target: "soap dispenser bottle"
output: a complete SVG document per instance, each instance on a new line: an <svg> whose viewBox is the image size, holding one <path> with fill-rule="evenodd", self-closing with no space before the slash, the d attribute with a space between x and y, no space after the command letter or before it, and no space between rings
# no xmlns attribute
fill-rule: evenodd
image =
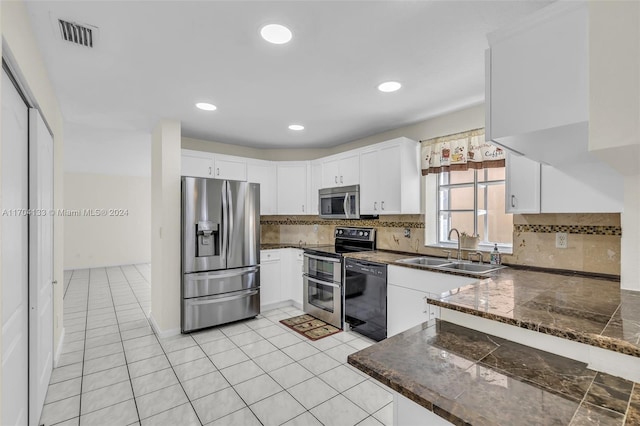
<svg viewBox="0 0 640 426"><path fill-rule="evenodd" d="M496 243L493 250L490 255L490 264L495 265L500 265L501 263L501 256Z"/></svg>

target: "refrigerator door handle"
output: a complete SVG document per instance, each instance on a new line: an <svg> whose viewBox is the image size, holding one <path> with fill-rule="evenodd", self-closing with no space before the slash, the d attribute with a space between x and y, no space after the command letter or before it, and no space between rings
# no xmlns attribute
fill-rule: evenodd
<svg viewBox="0 0 640 426"><path fill-rule="evenodd" d="M225 266L227 265L228 251L229 226L230 207L229 194L228 182L223 182L222 196L222 245L220 255L225 260Z"/></svg>
<svg viewBox="0 0 640 426"><path fill-rule="evenodd" d="M224 270L220 272L213 271L209 272L199 273L185 274L185 279L189 281L194 281L206 279L216 279L232 277L240 276L256 272L260 269L256 266L247 268L239 269Z"/></svg>
<svg viewBox="0 0 640 426"><path fill-rule="evenodd" d="M232 197L232 192L230 187L229 182L226 182L226 197L228 202L227 219L228 217L227 224L228 224L227 231L227 238L230 239L233 234L234 236L234 200ZM228 259L229 252L226 253ZM229 245L232 243L229 240Z"/></svg>
<svg viewBox="0 0 640 426"><path fill-rule="evenodd" d="M190 304L195 305L199 305L208 304L215 300L217 302L222 302L235 300L258 294L259 290L251 290L245 291L229 296L224 295L216 296L202 297L197 300L190 300Z"/></svg>

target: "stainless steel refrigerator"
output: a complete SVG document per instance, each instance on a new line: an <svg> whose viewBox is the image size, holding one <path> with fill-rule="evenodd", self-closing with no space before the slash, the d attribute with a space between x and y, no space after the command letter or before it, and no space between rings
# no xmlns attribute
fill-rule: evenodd
<svg viewBox="0 0 640 426"><path fill-rule="evenodd" d="M260 273L259 269L260 219L259 184L206 178L182 177L182 281L181 288L182 302L181 323L182 333L256 316L260 313Z"/></svg>

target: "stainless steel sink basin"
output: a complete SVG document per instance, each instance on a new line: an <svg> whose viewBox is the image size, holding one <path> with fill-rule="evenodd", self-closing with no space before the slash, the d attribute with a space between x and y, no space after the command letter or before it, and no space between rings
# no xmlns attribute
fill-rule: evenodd
<svg viewBox="0 0 640 426"><path fill-rule="evenodd" d="M504 268L504 266L498 265L485 264L465 263L450 263L439 266L439 269L447 270L458 271L476 274L484 274L498 270Z"/></svg>
<svg viewBox="0 0 640 426"><path fill-rule="evenodd" d="M422 257L417 257L413 258L401 259L397 262L417 265L430 266L439 266L448 264L452 264L450 260L436 258Z"/></svg>
<svg viewBox="0 0 640 426"><path fill-rule="evenodd" d="M428 266L445 271L457 271L475 275L481 276L500 269L504 268L505 266L498 265L471 263L457 262L455 261L437 258L425 257L421 257L407 258L398 260L397 262L415 265Z"/></svg>

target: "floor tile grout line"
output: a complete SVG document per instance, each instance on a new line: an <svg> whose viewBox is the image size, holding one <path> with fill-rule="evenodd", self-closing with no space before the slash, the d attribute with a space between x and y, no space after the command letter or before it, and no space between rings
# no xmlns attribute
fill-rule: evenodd
<svg viewBox="0 0 640 426"><path fill-rule="evenodd" d="M141 421L136 399L135 400L135 395L132 382L127 360L127 356L125 350L119 323L116 314L116 324L118 328L118 332L120 333L120 342L122 347L122 351L126 369L129 380L129 385L131 388L132 397L136 411L136 416L139 423ZM106 268L104 268L107 279L107 284L111 298L111 300L115 313L115 307L109 274ZM127 401L122 401L118 403L126 402ZM115 403L111 406L116 405ZM107 406L103 408L108 408Z"/></svg>
<svg viewBox="0 0 640 426"><path fill-rule="evenodd" d="M164 348L160 342L155 330L153 330L153 334L156 338L161 349L164 355L167 360L170 367L177 380L177 381L185 395L189 404L190 404L197 418L201 425L203 425L204 424L200 418L200 417L195 409L189 396L184 388L181 381L176 372L174 366L167 355L167 353ZM157 415L175 408L177 408L178 407L173 407L166 410L162 411L151 416L150 417ZM141 309L142 309L142 307L139 300L135 294L135 291L134 293L134 297L135 297L137 302ZM138 412L138 418L141 423L143 419L141 419L139 413ZM127 278L127 283L131 288L131 286ZM134 392L132 383L131 381L132 388L132 392ZM135 399L135 392L134 394L134 401ZM137 402L136 404L136 410L137 408ZM128 363L127 365L127 370L128 368ZM214 367L215 369L215 364ZM173 386L175 385L170 385Z"/></svg>
<svg viewBox="0 0 640 426"><path fill-rule="evenodd" d="M367 379L363 376L363 380L356 384L347 388L342 392L341 392L329 383L323 380L320 375L338 368L344 365L348 366L348 364L339 359L337 359L332 356L327 354L326 351L337 347L346 345L347 348L355 350L360 350L359 348L350 345L349 342L340 341L336 344L326 349L322 349L315 346L307 341L299 338L298 341L292 345L282 347L271 344L271 339L279 336L288 334L295 335L289 330L283 328L284 332L273 336L266 337L256 331L262 328L272 326L270 325L266 325L263 327L254 328L247 326L246 329L241 333L236 333L229 335L225 332L221 330L221 336L229 340L235 349L240 349L241 353L245 354L249 360L255 363L254 359L260 357L256 356L255 358L246 352L246 346L265 341L276 347L273 351L260 355L263 356L275 353L280 353L290 358L288 354L283 350L290 346L304 342L310 344L317 352L312 355L299 359L291 359L292 363L287 365L297 364L313 376L295 385L296 386L310 380L314 377L318 377L322 383L326 384L336 392L336 396L341 395L357 407L363 410L368 416L364 418L372 417L375 419L374 414L385 408L388 404L383 405L383 406L371 413L348 398L349 397L343 394ZM118 296L121 305L128 304L137 304L140 309L144 310L136 291L134 291L132 285L122 267L120 266L120 271L124 273L125 281L116 283L111 283L109 279L106 285L108 286L111 303L112 312L114 312L116 317L116 323L121 339L120 341L124 349L124 340L122 340L122 331L120 328L122 324L118 316L118 311L116 311L115 296L116 292L121 293L120 289L115 289L114 284L126 284L137 302L129 303L121 303L124 299ZM320 353L327 355L331 359L339 363L337 365L319 374L316 374L310 371L299 362ZM233 340L231 338L238 335L250 332L248 331L253 331L259 336L259 340L245 344L240 346ZM214 339L208 342L201 343L192 336L190 336L193 341L194 347L198 347L203 353L210 363L214 366L214 370L220 372L220 371L212 360L210 355L205 352L202 347L205 343L209 343L220 339ZM276 314L269 317L264 316L263 318L269 321L273 326L277 326L279 319L272 319L281 314ZM153 333L154 338L160 345L163 354L167 359L169 353L162 344L159 343L159 339L157 335ZM232 386L223 374L222 376L229 386L237 394L236 386L246 381L244 381ZM258 365L263 373L279 384L273 377L270 372L268 372ZM311 416L315 417L306 407L302 406L304 408L304 412L292 418L295 418L308 412ZM243 398L239 396L247 408L255 415L253 411ZM199 420L200 419L192 404L192 400L187 396L190 404ZM169 364L175 376L177 377L174 366L170 361ZM283 387L281 387L283 391L287 392L295 401L297 401L289 391ZM183 381L178 378L178 382L181 386L186 395L183 385ZM231 413L226 414L223 417L230 415L244 408L243 407ZM91 295L93 291L92 287L87 291ZM186 348L182 348L172 352L188 349L192 346ZM312 409L322 404L327 401L324 401L310 409ZM89 308L86 312L86 317L89 317ZM253 405L265 399L262 399L254 402ZM87 304L89 304L91 297L87 298ZM85 327L85 338L88 331ZM129 373L129 380L132 384L132 380ZM127 366L128 371L129 371L128 367L129 363L125 361ZM84 346L86 352L86 340ZM239 364L237 363L224 368ZM284 312L280 308L278 311ZM138 336L142 338L147 336ZM148 327L148 320L146 320L147 325ZM136 270L139 270L136 265ZM138 414L138 418L140 421L139 414ZM147 374L154 374L152 372ZM135 393L134 395L134 401L135 399ZM248 380L256 379L254 378ZM197 377L192 378L196 379Z"/></svg>
<svg viewBox="0 0 640 426"><path fill-rule="evenodd" d="M85 324L85 337L83 343L83 352L81 374L80 389L78 411L78 422L80 422L80 417L82 410L82 392L84 379L85 353L85 346L87 331L87 325L89 309L90 290L91 284L91 271L89 268L89 273L87 279L86 303Z"/></svg>

